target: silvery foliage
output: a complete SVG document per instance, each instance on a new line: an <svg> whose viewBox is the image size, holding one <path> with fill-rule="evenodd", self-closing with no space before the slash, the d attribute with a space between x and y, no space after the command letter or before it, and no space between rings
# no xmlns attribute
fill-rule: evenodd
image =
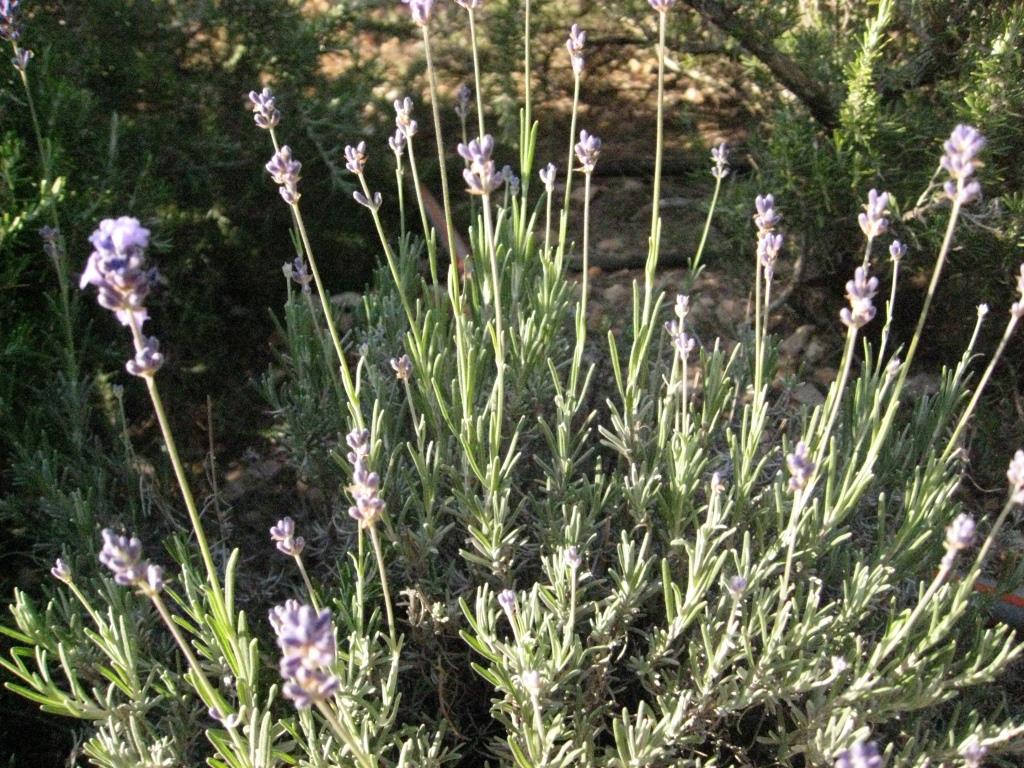
<svg viewBox="0 0 1024 768"><path fill-rule="evenodd" d="M978 401L967 374L974 341L933 396L906 404L906 379L919 339L890 339L896 269L867 277L885 206L874 192L867 207L868 245L834 332L847 338L840 374L819 406L783 414L774 381L774 343L756 305L754 333L735 346L701 337L686 296L675 300L675 321L663 297L636 286L631 326L590 338L566 267L575 250L562 213L559 237L550 240L554 168L538 202L548 209L543 230L524 195L500 202L479 193L469 255L459 254L443 285L417 271L423 242L381 234L385 265L364 304L363 329L341 340L301 217L298 163L275 135L287 123L266 88L253 102L277 148L268 168L295 217L301 254L287 271L285 379L266 386L300 477L319 480L336 513L329 526L282 516L262 546L212 558L189 489L180 489L193 525L192 538L148 543L147 553L166 564L158 589L141 576L141 541L108 530L105 562L123 576L120 587L71 552L54 566L55 597L41 610L19 592L12 606L14 651L2 664L17 679L13 689L51 712L93 723L84 752L99 767L208 765L250 768L284 765L439 766L463 756L501 766L870 765L978 764L1022 733L976 691L1002 673L1022 649L1007 628L987 622L972 591L996 533L1013 505L1024 503L1024 452L1010 463L1008 503L994 520L973 521L956 498L965 429ZM951 224L981 192L973 173L983 141L975 130L958 126L945 146ZM781 215L770 195L758 196L750 254L754 285L771 282L779 255ZM282 562L297 574L265 585L258 574L284 540ZM532 178L533 145L526 141L519 158L519 179ZM416 23L429 35L431 3L410 3ZM380 508L355 520L339 511L373 498ZM878 345L858 336L871 321L885 323ZM483 702L493 721L481 729L473 707ZM241 593L251 605L266 601L270 614L240 609ZM726 177L725 149L719 149L714 178ZM143 379L158 404L156 368ZM668 0L651 4L662 17L674 6ZM489 144L479 170L502 150ZM1014 310L1005 329L1007 339L1022 312ZM591 141L583 165L599 162ZM650 235L656 264L660 225ZM390 583L401 610L393 619ZM349 160L366 162L361 144Z"/></svg>

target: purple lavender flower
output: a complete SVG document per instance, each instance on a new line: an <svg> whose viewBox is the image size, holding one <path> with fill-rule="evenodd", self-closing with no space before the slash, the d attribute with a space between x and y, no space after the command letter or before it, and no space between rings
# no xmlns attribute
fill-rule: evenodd
<svg viewBox="0 0 1024 768"><path fill-rule="evenodd" d="M729 174L728 157L728 149L726 144L723 142L711 149L711 157L715 164L711 172L712 176L717 179L722 179Z"/></svg>
<svg viewBox="0 0 1024 768"><path fill-rule="evenodd" d="M347 170L356 175L361 175L363 174L367 158L365 141L361 141L354 147L348 144L344 150Z"/></svg>
<svg viewBox="0 0 1024 768"><path fill-rule="evenodd" d="M582 72L584 68L584 50L587 36L586 32L579 27L579 25L574 23L570 29L566 44L570 59L573 72L575 76L579 76Z"/></svg>
<svg viewBox="0 0 1024 768"><path fill-rule="evenodd" d="M413 22L420 27L426 27L429 23L433 12L434 0L402 0L403 3L409 6Z"/></svg>
<svg viewBox="0 0 1024 768"><path fill-rule="evenodd" d="M568 566L575 571L579 569L582 563L582 559L580 554L576 545L570 545L565 552L565 561Z"/></svg>
<svg viewBox="0 0 1024 768"><path fill-rule="evenodd" d="M207 709L209 717L217 722L224 728L231 729L238 727L241 722L241 718L238 712L226 715L214 706Z"/></svg>
<svg viewBox="0 0 1024 768"><path fill-rule="evenodd" d="M959 514L946 529L946 533L945 544L947 549L957 551L966 549L971 547L974 541L976 530L976 524L973 518L966 514Z"/></svg>
<svg viewBox="0 0 1024 768"><path fill-rule="evenodd" d="M285 263L282 268L285 277L293 281L300 286L303 293L310 294L311 290L310 284L314 280L308 269L303 258L300 254L290 263Z"/></svg>
<svg viewBox="0 0 1024 768"><path fill-rule="evenodd" d="M272 541L276 542L276 548L283 554L294 557L300 556L304 548L305 543L304 538L295 536L295 524L293 519L287 516L277 522L270 530L270 536Z"/></svg>
<svg viewBox="0 0 1024 768"><path fill-rule="evenodd" d="M774 271L774 267L783 242L783 236L781 233L763 232L759 235L757 247L757 254L763 267L766 281L771 281Z"/></svg>
<svg viewBox="0 0 1024 768"><path fill-rule="evenodd" d="M143 593L153 595L162 590L164 585L162 569L142 559L142 545L139 539L117 535L111 529L104 529L101 533L103 540L103 546L99 555L99 561L113 572L115 581L118 585L139 587Z"/></svg>
<svg viewBox="0 0 1024 768"><path fill-rule="evenodd" d="M864 212L859 214L858 221L863 233L869 238L874 238L885 233L888 228L889 221L885 216L889 203L890 197L888 192L879 192L875 189L871 189L868 194L868 201L864 207Z"/></svg>
<svg viewBox="0 0 1024 768"><path fill-rule="evenodd" d="M972 737L961 749L961 754L964 759L966 768L979 768L987 752L987 747L980 743L976 737Z"/></svg>
<svg viewBox="0 0 1024 768"><path fill-rule="evenodd" d="M52 576L58 580L65 583L71 583L72 579L72 573L66 562L61 558L57 558L53 566L50 571Z"/></svg>
<svg viewBox="0 0 1024 768"><path fill-rule="evenodd" d="M413 100L409 97L405 97L402 99L396 99L393 104L396 114L395 124L397 129L402 133L405 139L410 138L416 134L418 129L418 123L411 117L414 104ZM365 152L365 142L362 146Z"/></svg>
<svg viewBox="0 0 1024 768"><path fill-rule="evenodd" d="M265 167L279 187L279 191L283 199L290 205L296 205L300 197L297 187L299 181L302 164L293 158L290 146L283 145L274 155Z"/></svg>
<svg viewBox="0 0 1024 768"><path fill-rule="evenodd" d="M944 184L944 191L949 198L960 204L967 204L979 198L982 193L978 181L970 181L970 178L981 164L976 158L985 144L985 140L981 133L971 126L960 124L955 127L947 141L943 144L945 153L940 162L941 166L950 174L951 179Z"/></svg>
<svg viewBox="0 0 1024 768"><path fill-rule="evenodd" d="M778 224L781 219L781 215L777 213L774 207L775 202L772 194L756 196L755 201L756 212L754 219L759 232L764 232L771 231Z"/></svg>
<svg viewBox="0 0 1024 768"><path fill-rule="evenodd" d="M347 455L348 461L354 466L359 463L359 460L368 456L370 445L370 435L369 430L355 428L346 437L346 442L351 450Z"/></svg>
<svg viewBox="0 0 1024 768"><path fill-rule="evenodd" d="M12 65L20 72L26 72L29 61L34 57L34 53L30 50L26 48L18 48L11 60Z"/></svg>
<svg viewBox="0 0 1024 768"><path fill-rule="evenodd" d="M249 98L254 116L254 122L260 128L270 130L280 123L281 113L276 107L276 98L269 87L265 87L259 92L254 90L249 93Z"/></svg>
<svg viewBox="0 0 1024 768"><path fill-rule="evenodd" d="M357 190L353 192L353 199L359 204L373 211L378 210L382 204L382 194L378 191L373 193L372 200L360 191Z"/></svg>
<svg viewBox="0 0 1024 768"><path fill-rule="evenodd" d="M1017 450L1008 467L1007 476L1009 483L1012 503L1024 505L1024 450Z"/></svg>
<svg viewBox="0 0 1024 768"><path fill-rule="evenodd" d="M838 755L835 761L835 768L882 768L882 757L875 742L864 742L858 741L852 746Z"/></svg>
<svg viewBox="0 0 1024 768"><path fill-rule="evenodd" d="M275 607L271 613L271 622L277 635L278 644L282 652L280 671L285 681L282 693L294 702L298 709L306 708L314 703L328 699L336 693L341 683L330 671L336 660L337 649L331 612L326 609L317 613L313 607L289 601L284 605Z"/></svg>
<svg viewBox="0 0 1024 768"><path fill-rule="evenodd" d="M488 134L481 138L472 140L468 145L463 143L458 144L457 150L467 163L467 167L462 172L467 185L467 191L474 195L487 195L499 188L503 180L502 176L495 171L495 165L491 157L494 146L494 139Z"/></svg>
<svg viewBox="0 0 1024 768"><path fill-rule="evenodd" d="M367 528L374 525L382 514L385 507L385 502L376 495L370 496L359 496L355 498L355 504L349 508L349 515L358 522L360 528Z"/></svg>
<svg viewBox="0 0 1024 768"><path fill-rule="evenodd" d="M677 319L666 322L664 326L672 341L675 350L682 360L687 360L696 347L696 341L684 331L685 325L685 319L689 312L689 296L679 294L676 298L674 310Z"/></svg>
<svg viewBox="0 0 1024 768"><path fill-rule="evenodd" d="M145 255L149 242L149 230L142 227L137 219L124 216L115 219L103 219L89 239L94 248L79 282L81 288L91 284L98 288L97 302L105 308L113 311L123 325L135 325L140 328L148 317L144 301L157 277L155 270L147 269Z"/></svg>
<svg viewBox="0 0 1024 768"><path fill-rule="evenodd" d="M456 98L456 104L454 108L457 115L461 121L465 122L470 114L472 95L472 90L467 84L462 83L457 91Z"/></svg>
<svg viewBox="0 0 1024 768"><path fill-rule="evenodd" d="M748 584L747 579L740 575L735 575L730 578L727 587L730 594L733 599L739 599L747 589Z"/></svg>
<svg viewBox="0 0 1024 768"><path fill-rule="evenodd" d="M854 279L846 283L846 295L850 304L850 308L843 308L840 312L840 317L843 323L849 327L861 328L875 317L876 309L873 304L873 300L878 288L878 279L874 277L869 278L867 268L862 266L856 269Z"/></svg>
<svg viewBox="0 0 1024 768"><path fill-rule="evenodd" d="M532 697L536 697L540 693L542 682L541 673L536 670L525 670L521 676L521 680L524 687Z"/></svg>
<svg viewBox="0 0 1024 768"><path fill-rule="evenodd" d="M809 457L809 448L805 442L799 441L796 445L793 452L786 456L786 462L790 474L789 487L791 491L799 491L805 488L816 467Z"/></svg>
<svg viewBox="0 0 1024 768"><path fill-rule="evenodd" d="M675 5L677 0L649 0L651 7L659 13L666 13Z"/></svg>
<svg viewBox="0 0 1024 768"><path fill-rule="evenodd" d="M539 171L539 176L545 188L545 190L549 195L553 192L557 171L556 167L553 163L549 163Z"/></svg>
<svg viewBox="0 0 1024 768"><path fill-rule="evenodd" d="M21 34L20 7L20 0L0 0L0 38L11 42L15 42L20 39Z"/></svg>
<svg viewBox="0 0 1024 768"><path fill-rule="evenodd" d="M889 253L891 258L894 262L898 262L907 252L907 246L898 240L894 240L889 247Z"/></svg>
<svg viewBox="0 0 1024 768"><path fill-rule="evenodd" d="M517 606L517 595L512 589L504 589L497 596L497 601L499 605L510 618L516 612Z"/></svg>
<svg viewBox="0 0 1024 768"><path fill-rule="evenodd" d="M390 359L390 364L395 373L397 379L403 381L407 381L411 380L412 374L412 362L408 355L403 354L402 356Z"/></svg>
<svg viewBox="0 0 1024 768"><path fill-rule="evenodd" d="M585 173L592 173L595 167L601 150L602 144L601 140L597 137L588 133L586 130L581 130L580 134L579 141L575 146L575 153L577 158L581 165L581 170Z"/></svg>
<svg viewBox="0 0 1024 768"><path fill-rule="evenodd" d="M137 349L135 357L126 363L126 369L131 375L141 377L152 377L162 366L164 362L164 356L159 350L159 341L155 336L144 337L141 347Z"/></svg>
<svg viewBox="0 0 1024 768"><path fill-rule="evenodd" d="M156 594L162 591L165 585L162 566L150 563L147 563L144 578L139 586L143 593L150 595Z"/></svg>
<svg viewBox="0 0 1024 768"><path fill-rule="evenodd" d="M520 179L514 172L513 168L509 165L505 165L501 170L501 176L503 181L509 189L510 193L514 196L518 194L520 183Z"/></svg>
<svg viewBox="0 0 1024 768"><path fill-rule="evenodd" d="M396 128L394 135L388 138L388 142L389 146L395 155L397 160L400 161L404 153L407 141L405 134L400 128Z"/></svg>

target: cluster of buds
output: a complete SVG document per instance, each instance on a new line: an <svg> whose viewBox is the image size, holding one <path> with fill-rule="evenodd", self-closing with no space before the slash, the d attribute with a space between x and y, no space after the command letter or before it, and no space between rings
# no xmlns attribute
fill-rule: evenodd
<svg viewBox="0 0 1024 768"><path fill-rule="evenodd" d="M157 278L156 271L147 267L145 252L149 244L149 230L142 227L137 219L124 216L115 219L104 219L88 239L94 248L79 282L82 289L91 284L98 289L98 302L101 306L114 312L118 319L123 325L141 328L148 317L144 302Z"/></svg>
<svg viewBox="0 0 1024 768"><path fill-rule="evenodd" d="M260 128L268 130L275 128L279 124L282 114L276 107L276 98L269 87L265 87L259 92L254 90L249 93L250 106L254 114L254 122Z"/></svg>
<svg viewBox="0 0 1024 768"><path fill-rule="evenodd" d="M367 158L365 141L360 141L358 145L354 146L348 145L344 148L344 153L346 160L346 169L353 174L358 176L363 174Z"/></svg>
<svg viewBox="0 0 1024 768"><path fill-rule="evenodd" d="M287 516L278 521L270 530L270 537L276 544L276 548L283 554L293 557L299 557L304 549L305 542L303 537L295 535L295 523L291 517Z"/></svg>
<svg viewBox="0 0 1024 768"><path fill-rule="evenodd" d="M1009 465L1007 472L1007 477L1009 484L1009 489L1012 502L1019 505L1024 505L1024 450L1017 450Z"/></svg>
<svg viewBox="0 0 1024 768"><path fill-rule="evenodd" d="M592 173L596 165L601 150L602 144L601 140L597 137L588 133L586 130L581 130L579 141L575 146L575 154L581 166L580 170L587 174Z"/></svg>
<svg viewBox="0 0 1024 768"><path fill-rule="evenodd" d="M677 0L648 0L652 8L659 13L666 13L676 4Z"/></svg>
<svg viewBox="0 0 1024 768"><path fill-rule="evenodd" d="M979 768L987 752L987 747L979 742L976 737L972 737L964 746L961 751L966 768Z"/></svg>
<svg viewBox="0 0 1024 768"><path fill-rule="evenodd" d="M331 612L327 609L317 612L312 606L299 604L296 600L289 600L283 605L277 606L270 611L269 620L277 636L277 642L282 653L280 672L285 684L282 691L285 697L291 699L298 709L309 708L312 704L330 699L337 691L340 685L338 678L331 672L337 653L335 634Z"/></svg>
<svg viewBox="0 0 1024 768"><path fill-rule="evenodd" d="M802 491L807 485L816 467L814 462L810 458L808 445L804 441L799 441L794 448L793 452L786 456L787 467L790 474L789 485L791 491Z"/></svg>
<svg viewBox="0 0 1024 768"><path fill-rule="evenodd" d="M757 229L757 256L764 271L765 281L770 283L774 274L774 267L783 242L783 235L774 231L781 218L774 206L774 198L772 194L756 196L755 201L756 212L754 218Z"/></svg>
<svg viewBox="0 0 1024 768"><path fill-rule="evenodd" d="M746 578L740 575L734 575L729 580L727 584L727 589L730 595L733 600L739 600L747 590L748 582Z"/></svg>
<svg viewBox="0 0 1024 768"><path fill-rule="evenodd" d="M162 366L164 362L164 355L160 352L158 339L152 335L148 337L142 337L141 342L137 344L135 357L126 363L126 369L132 375L139 377L152 377Z"/></svg>
<svg viewBox="0 0 1024 768"><path fill-rule="evenodd" d="M574 571L578 571L582 564L582 558L576 545L571 545L566 549L564 557L567 566Z"/></svg>
<svg viewBox="0 0 1024 768"><path fill-rule="evenodd" d="M20 39L22 28L20 18L20 0L0 0L0 39L14 43Z"/></svg>
<svg viewBox="0 0 1024 768"><path fill-rule="evenodd" d="M553 191L557 173L556 167L553 163L549 163L539 171L539 175L540 179L544 185L546 192L550 195Z"/></svg>
<svg viewBox="0 0 1024 768"><path fill-rule="evenodd" d="M876 309L873 304L873 299L877 292L879 283L877 277L869 277L867 267L862 266L856 268L854 278L846 283L846 296L851 307L840 309L840 318L846 326L854 328L861 328L875 317Z"/></svg>
<svg viewBox="0 0 1024 768"><path fill-rule="evenodd" d="M407 382L411 380L412 374L412 362L408 355L404 355L390 360L391 367L395 373L396 379Z"/></svg>
<svg viewBox="0 0 1024 768"><path fill-rule="evenodd" d="M34 52L26 48L17 47L14 54L11 59L12 64L19 72L25 72L29 62L34 56Z"/></svg>
<svg viewBox="0 0 1024 768"><path fill-rule="evenodd" d="M944 185L943 189L949 198L959 204L967 204L981 197L980 184L970 178L981 164L976 158L986 142L981 133L973 127L961 124L955 127L947 141L943 145L945 153L940 162L941 166L949 173L951 178Z"/></svg>
<svg viewBox="0 0 1024 768"><path fill-rule="evenodd" d="M584 50L587 36L585 31L580 28L578 24L573 24L570 30L566 43L566 47L568 51L572 68L574 75L578 77L582 72L584 68Z"/></svg>
<svg viewBox="0 0 1024 768"><path fill-rule="evenodd" d="M729 173L728 156L728 146L723 142L712 148L711 153L711 158L714 162L714 166L711 171L713 177L720 180L726 177Z"/></svg>
<svg viewBox="0 0 1024 768"><path fill-rule="evenodd" d="M144 594L155 595L163 589L164 584L162 568L147 561L142 558L142 544L138 538L121 536L108 529L101 531L103 545L99 555L99 561L113 572L115 582L120 585L139 588ZM70 575L65 576L57 575L58 567L63 564L59 560L54 569L54 575L64 581L70 580Z"/></svg>
<svg viewBox="0 0 1024 768"><path fill-rule="evenodd" d="M665 322L665 329L672 340L676 353L685 362L696 347L696 341L690 335L685 332L685 319L689 312L689 297L681 294L677 296L674 311L676 319Z"/></svg>
<svg viewBox="0 0 1024 768"><path fill-rule="evenodd" d="M864 211L858 215L859 226L867 238L872 239L883 234L888 230L889 220L885 217L890 201L890 196L888 192L879 192L875 189L871 189L868 194L868 200L864 207Z"/></svg>
<svg viewBox="0 0 1024 768"><path fill-rule="evenodd" d="M355 429L345 437L350 450L346 456L353 467L353 482L348 489L355 503L349 510L350 516L358 522L360 528L366 528L375 524L384 510L385 503L379 496L380 479L378 474L368 469L370 442L369 430L364 429Z"/></svg>
<svg viewBox="0 0 1024 768"><path fill-rule="evenodd" d="M875 742L864 742L858 741L852 746L838 755L834 763L835 768L882 768L882 757Z"/></svg>
<svg viewBox="0 0 1024 768"><path fill-rule="evenodd" d="M946 551L942 561L943 567L947 569L952 566L953 561L958 553L971 547L974 543L976 531L976 524L973 518L966 514L960 514L946 527L944 544Z"/></svg>
<svg viewBox="0 0 1024 768"><path fill-rule="evenodd" d="M458 89L456 95L456 104L454 108L456 114L464 124L468 118L470 113L472 97L472 90L467 84L463 83Z"/></svg>
<svg viewBox="0 0 1024 768"><path fill-rule="evenodd" d="M403 3L409 6L413 22L418 26L425 27L429 24L432 16L434 4L434 0L402 0Z"/></svg>
<svg viewBox="0 0 1024 768"><path fill-rule="evenodd" d="M279 187L279 192L286 203L290 205L296 205L300 198L297 185L301 177L300 175L302 164L293 158L290 146L285 145L280 147L265 167Z"/></svg>
<svg viewBox="0 0 1024 768"><path fill-rule="evenodd" d="M517 610L518 604L516 592L510 589L503 589L497 596L497 602L508 618L510 623L513 621L513 617Z"/></svg>
<svg viewBox="0 0 1024 768"><path fill-rule="evenodd" d="M300 286L303 293L308 294L312 293L310 285L313 280L312 276L307 268L305 261L300 254L290 263L286 262L282 267L282 271L286 279L293 281Z"/></svg>
<svg viewBox="0 0 1024 768"><path fill-rule="evenodd" d="M510 165L505 165L501 170L501 175L504 182L511 195L514 196L518 195L520 188L521 180L515 173L513 169Z"/></svg>
<svg viewBox="0 0 1024 768"><path fill-rule="evenodd" d="M492 136L488 134L480 138L472 140L469 144L459 143L457 149L459 154L466 162L467 167L463 171L463 176L467 184L467 191L474 195L487 195L499 188L503 181L502 175L496 172L492 155L494 147L494 141Z"/></svg>
<svg viewBox="0 0 1024 768"><path fill-rule="evenodd" d="M72 580L72 573L70 568L62 558L57 558L50 570L51 575L56 579L66 584L70 584Z"/></svg>
<svg viewBox="0 0 1024 768"><path fill-rule="evenodd" d="M411 138L417 133L418 125L416 121L412 118L412 112L414 104L413 100L409 96L402 99L396 99L393 103L396 115L395 121L396 129L396 135L400 132L405 139ZM363 149L365 152L365 144L362 144Z"/></svg>
<svg viewBox="0 0 1024 768"><path fill-rule="evenodd" d="M891 259L895 262L899 262L907 252L907 246L898 240L894 240L889 247L889 252Z"/></svg>

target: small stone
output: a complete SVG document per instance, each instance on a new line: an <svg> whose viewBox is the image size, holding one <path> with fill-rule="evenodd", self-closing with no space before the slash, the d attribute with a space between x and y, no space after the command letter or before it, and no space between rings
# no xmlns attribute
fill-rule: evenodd
<svg viewBox="0 0 1024 768"><path fill-rule="evenodd" d="M826 366L816 369L812 376L813 381L817 384L823 387L829 387L836 379L838 375L838 371L834 368Z"/></svg>
<svg viewBox="0 0 1024 768"><path fill-rule="evenodd" d="M632 298L632 291L630 285L623 283L614 283L606 287L602 292L602 297L605 303L613 307L624 307L628 305Z"/></svg>
<svg viewBox="0 0 1024 768"><path fill-rule="evenodd" d="M620 236L613 236L604 238L597 242L596 246L598 251L611 252L619 252L623 250L625 246L625 240Z"/></svg>
<svg viewBox="0 0 1024 768"><path fill-rule="evenodd" d="M809 382L803 382L791 391L791 395L796 402L812 407L816 406L824 402L825 398L817 388Z"/></svg>
<svg viewBox="0 0 1024 768"><path fill-rule="evenodd" d="M827 348L823 342L816 338L812 338L808 343L803 353L804 360L812 363L822 359L825 355Z"/></svg>
<svg viewBox="0 0 1024 768"><path fill-rule="evenodd" d="M815 326L808 324L800 326L781 343L778 350L784 355L791 357L797 357L807 346L815 329Z"/></svg>

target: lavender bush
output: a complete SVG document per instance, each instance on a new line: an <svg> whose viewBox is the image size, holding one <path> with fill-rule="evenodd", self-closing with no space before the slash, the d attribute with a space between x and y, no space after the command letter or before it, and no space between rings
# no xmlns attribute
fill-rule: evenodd
<svg viewBox="0 0 1024 768"><path fill-rule="evenodd" d="M255 124L267 138L267 171L292 219L299 255L285 265L288 381L267 384L296 461L304 469L322 453L334 459L333 482L322 461L316 472L335 511L329 520L286 514L269 521L259 551L225 550L209 534L172 433L158 385L163 353L145 329L156 276L148 260L150 231L130 216L102 220L81 279L125 328L132 345L125 369L146 386L188 516L189 533L158 545L106 528L100 558L113 581L80 577L64 560L54 564L57 593L43 610L19 593L12 607L11 687L51 712L92 722L86 753L95 765L328 766L438 766L451 763L529 766L782 765L975 765L1018 750L1024 725L985 694L1022 650L1009 628L989 624L973 591L1006 519L1024 500L1024 451L1009 463L1007 503L989 520L970 516L957 494L967 431L990 376L1024 311L1024 265L1001 341L976 382L970 366L986 311L980 309L972 340L935 395L908 403L907 381L962 214L978 199L984 138L975 128L957 125L937 156L947 182L938 191L947 225L915 333L899 340L891 327L904 245L888 240L890 195L871 189L860 220L865 250L834 324L845 340L837 376L822 404L793 413L782 407L774 387L776 356L767 316L785 252L784 202L764 193L752 203L753 324L737 346L702 338L684 294L667 299L654 288L659 255L665 26L675 2L651 0L660 28L654 192L647 264L623 333L597 337L588 324L590 193L603 142L576 123L586 69L585 33L573 28L566 45L575 87L566 165L535 169L528 44L518 166L504 171L479 100L474 132L446 143L430 46L434 3L410 0L429 64L429 106L441 179L444 232L430 230L417 163L417 123L427 112L411 98L398 100L390 151L359 141L345 149L357 200L376 227L382 256L378 288L364 298L364 326L343 335L305 223L302 166L286 143L290 114L268 88L249 95ZM467 248L459 246L446 167L455 163L474 205ZM395 196L370 188L364 169L395 159ZM574 183L583 184L582 231L570 236L569 207ZM281 558L294 576L259 588L269 557ZM729 173L724 145L709 160L717 191ZM465 132L472 123L473 98L463 92L455 106ZM387 232L381 210L399 206L399 236ZM415 216L406 217L405 171L411 175ZM871 323L883 325L878 343L864 340ZM473 35L479 2L465 2ZM708 226L691 262L699 271Z"/></svg>

